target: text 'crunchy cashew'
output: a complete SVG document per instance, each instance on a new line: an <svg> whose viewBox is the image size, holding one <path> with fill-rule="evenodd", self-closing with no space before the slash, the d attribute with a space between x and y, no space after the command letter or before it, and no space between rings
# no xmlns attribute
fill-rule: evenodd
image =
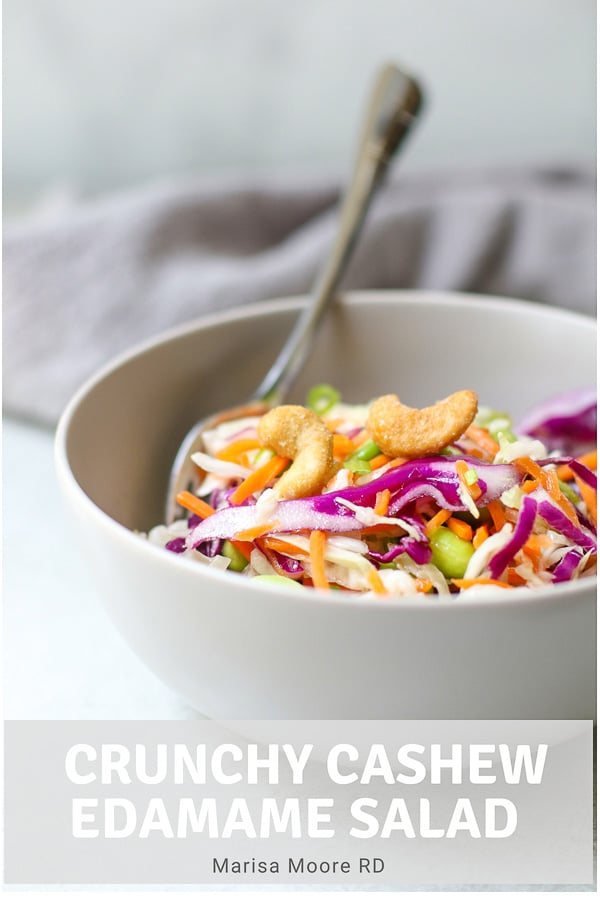
<svg viewBox="0 0 600 900"><path fill-rule="evenodd" d="M373 439L384 454L394 457L416 458L435 454L460 437L473 421L477 413L478 399L474 391L464 390L455 393L432 406L421 409L414 409L402 404L396 395L385 395L374 401L369 410L366 426Z"/></svg>
<svg viewBox="0 0 600 900"><path fill-rule="evenodd" d="M333 435L313 411L300 406L292 405L285 405L274 408L263 416L258 423L258 438L262 445L272 450L279 455L293 460L292 466L281 476L275 487L275 492L280 499L293 499L319 494L335 470L333 455Z"/></svg>

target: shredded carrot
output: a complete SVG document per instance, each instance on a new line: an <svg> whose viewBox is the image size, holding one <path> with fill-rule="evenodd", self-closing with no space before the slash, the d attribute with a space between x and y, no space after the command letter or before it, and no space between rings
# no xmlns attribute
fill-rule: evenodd
<svg viewBox="0 0 600 900"><path fill-rule="evenodd" d="M427 522L425 529L427 536L430 536L437 528L445 523L451 516L451 511L445 509L441 509Z"/></svg>
<svg viewBox="0 0 600 900"><path fill-rule="evenodd" d="M372 471L380 468L390 462L390 458L384 454L379 454L373 458L370 462L370 466Z"/></svg>
<svg viewBox="0 0 600 900"><path fill-rule="evenodd" d="M404 532L404 528L400 525L395 525L391 523L379 523L374 525L361 527L360 531L362 535L384 535L395 536Z"/></svg>
<svg viewBox="0 0 600 900"><path fill-rule="evenodd" d="M532 562L536 571L541 563L541 556L544 548L554 545L552 539L547 535L531 534L527 541L522 547L522 551Z"/></svg>
<svg viewBox="0 0 600 900"><path fill-rule="evenodd" d="M474 578L470 579L451 579L451 583L455 585L461 589L465 589L475 585L493 585L505 588L510 588L511 586L505 582L494 579L484 578Z"/></svg>
<svg viewBox="0 0 600 900"><path fill-rule="evenodd" d="M509 567L507 570L507 576L508 582L511 586L516 587L526 585L527 581L518 573L515 568Z"/></svg>
<svg viewBox="0 0 600 900"><path fill-rule="evenodd" d="M372 567L367 573L367 577L371 588L375 593L382 594L387 594L387 591L376 568Z"/></svg>
<svg viewBox="0 0 600 900"><path fill-rule="evenodd" d="M538 534L531 534L527 541L522 547L522 551L532 562L536 570L540 567L541 561L541 556L544 549L553 545L553 541L548 535Z"/></svg>
<svg viewBox="0 0 600 900"><path fill-rule="evenodd" d="M528 480L524 482L521 486L522 491L526 494L530 494L540 486L537 478L532 480Z"/></svg>
<svg viewBox="0 0 600 900"><path fill-rule="evenodd" d="M393 459L392 459L389 464L391 469L392 468L402 465L408 461L408 459L403 457L397 457Z"/></svg>
<svg viewBox="0 0 600 900"><path fill-rule="evenodd" d="M234 441L219 451L215 453L215 457L220 460L238 462L248 451L257 449L261 447L257 438L242 438Z"/></svg>
<svg viewBox="0 0 600 900"><path fill-rule="evenodd" d="M536 548L540 550L546 547L553 546L554 542L550 536L546 534L531 534L528 540L529 545Z"/></svg>
<svg viewBox="0 0 600 900"><path fill-rule="evenodd" d="M433 587L433 583L425 578L419 577L415 579L415 587L418 592L423 593L428 593Z"/></svg>
<svg viewBox="0 0 600 900"><path fill-rule="evenodd" d="M543 470L532 458L523 456L518 458L513 461L515 466L517 466L520 470L534 478L541 482L541 477L543 474Z"/></svg>
<svg viewBox="0 0 600 900"><path fill-rule="evenodd" d="M215 509L203 500L197 497L189 491L182 491L177 494L176 499L177 503L181 506L197 515L203 519L215 513Z"/></svg>
<svg viewBox="0 0 600 900"><path fill-rule="evenodd" d="M324 419L324 423L329 430L336 433L338 427L343 424L344 424L344 420L340 418L337 419L325 420Z"/></svg>
<svg viewBox="0 0 600 900"><path fill-rule="evenodd" d="M374 512L376 515L387 516L391 494L390 489L384 489L376 494L376 498L374 506Z"/></svg>
<svg viewBox="0 0 600 900"><path fill-rule="evenodd" d="M576 475L575 481L588 511L590 519L595 526L597 519L597 492Z"/></svg>
<svg viewBox="0 0 600 900"><path fill-rule="evenodd" d="M473 539L473 545L475 549L478 549L481 545L489 536L489 528L485 524L478 527L475 532Z"/></svg>
<svg viewBox="0 0 600 900"><path fill-rule="evenodd" d="M460 538L468 542L471 542L473 538L473 529L469 524L451 515L447 522L449 529Z"/></svg>
<svg viewBox="0 0 600 900"><path fill-rule="evenodd" d="M593 470L597 470L597 450L592 451L579 457L578 456L578 461ZM568 464L557 467L556 472L559 479L566 482L574 480L574 474Z"/></svg>
<svg viewBox="0 0 600 900"><path fill-rule="evenodd" d="M529 558L533 565L535 570L539 569L541 558L541 551L539 547L527 541L523 546L521 550L526 557Z"/></svg>
<svg viewBox="0 0 600 900"><path fill-rule="evenodd" d="M572 504L570 503L561 491L556 471L552 470L546 470L539 466L535 461L528 457L520 457L514 460L514 464L521 470L530 475L542 485L555 503L573 524L577 524L578 522L576 511Z"/></svg>
<svg viewBox="0 0 600 900"><path fill-rule="evenodd" d="M578 524L577 512L573 505L565 496L561 490L556 471L544 471L545 481L544 486L556 504L571 521L576 525Z"/></svg>
<svg viewBox="0 0 600 900"><path fill-rule="evenodd" d="M282 473L290 461L284 457L274 456L263 465L254 471L243 481L238 486L234 492L230 495L229 500L232 505L239 505L252 494L263 489L275 478Z"/></svg>
<svg viewBox="0 0 600 900"><path fill-rule="evenodd" d="M563 464L556 468L557 477L564 482L571 482L574 478L574 474L570 468L569 464Z"/></svg>
<svg viewBox="0 0 600 900"><path fill-rule="evenodd" d="M268 536L263 539L264 545L269 549L284 554L298 554L307 555L307 551L288 541L272 536Z"/></svg>
<svg viewBox="0 0 600 900"><path fill-rule="evenodd" d="M333 453L336 458L340 459L344 459L349 455L353 453L355 448L352 440L345 435L341 434L333 434Z"/></svg>
<svg viewBox="0 0 600 900"><path fill-rule="evenodd" d="M588 453L583 455L578 458L578 461L585 465L589 468L593 470L597 470L597 450L593 450Z"/></svg>
<svg viewBox="0 0 600 900"><path fill-rule="evenodd" d="M496 531L500 531L506 522L506 519L501 502L498 500L494 500L489 503L487 507L492 519L494 528Z"/></svg>
<svg viewBox="0 0 600 900"><path fill-rule="evenodd" d="M465 436L485 452L486 456L493 459L500 449L499 445L491 436L487 430L474 425L470 425L465 432Z"/></svg>
<svg viewBox="0 0 600 900"><path fill-rule="evenodd" d="M329 584L326 576L324 551L327 538L325 532L317 530L311 532L310 537L310 551L311 575L314 586L321 589L329 590Z"/></svg>
<svg viewBox="0 0 600 900"><path fill-rule="evenodd" d="M237 532L235 536L237 541L251 542L255 540L255 538L259 537L271 531L276 527L276 523L272 522L254 526L247 529Z"/></svg>
<svg viewBox="0 0 600 900"><path fill-rule="evenodd" d="M456 460L456 469L461 483L475 501L477 499L482 495L482 490L476 480L473 484L469 484L466 478L467 473L470 467L468 465L464 460Z"/></svg>

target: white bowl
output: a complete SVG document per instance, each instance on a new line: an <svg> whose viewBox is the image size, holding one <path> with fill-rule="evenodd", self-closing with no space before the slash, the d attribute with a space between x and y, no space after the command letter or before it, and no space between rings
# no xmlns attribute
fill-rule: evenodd
<svg viewBox="0 0 600 900"><path fill-rule="evenodd" d="M248 718L592 718L595 713L596 578L537 590L520 589L491 595L371 600L336 593L296 592L206 568L153 546L134 533L161 522L169 466L182 436L199 416L242 402L258 383L291 328L303 299L269 302L201 320L144 345L110 365L81 389L67 409L57 430L57 468L62 488L74 515L103 600L112 619L140 659L203 714L222 719ZM380 291L349 294L338 303L324 326L291 400L301 403L310 384L323 381L338 385L347 401L366 401L380 393L397 392L408 405L425 406L461 387L477 390L481 403L520 415L554 393L595 384L596 334L594 321L562 310L484 296Z"/></svg>

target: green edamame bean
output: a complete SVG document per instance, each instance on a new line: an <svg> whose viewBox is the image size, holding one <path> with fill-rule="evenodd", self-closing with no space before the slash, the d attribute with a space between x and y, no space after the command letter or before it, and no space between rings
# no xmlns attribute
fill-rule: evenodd
<svg viewBox="0 0 600 900"><path fill-rule="evenodd" d="M230 560L229 571L242 572L247 567L248 563L246 559L240 551L229 541L225 540L222 547L221 554Z"/></svg>
<svg viewBox="0 0 600 900"><path fill-rule="evenodd" d="M475 551L471 543L460 538L446 527L442 526L434 531L430 538L430 544L432 551L432 563L448 578L463 578L470 559Z"/></svg>

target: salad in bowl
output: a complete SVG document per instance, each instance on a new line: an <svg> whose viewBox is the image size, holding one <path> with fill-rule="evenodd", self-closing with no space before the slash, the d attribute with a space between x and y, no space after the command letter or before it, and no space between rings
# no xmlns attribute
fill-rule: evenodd
<svg viewBox="0 0 600 900"><path fill-rule="evenodd" d="M171 552L206 565L303 590L350 592L379 597L432 596L448 601L459 593L535 588L592 576L596 571L596 396L591 390L574 392L555 398L515 424L507 414L480 405L474 391L461 390L425 409L411 409L391 393L361 405L346 404L331 385L317 385L308 394L305 406L281 405L263 415L224 422L205 434L205 448L191 457L203 475L199 491L178 494L182 515L176 522L151 528L147 539Z"/></svg>

